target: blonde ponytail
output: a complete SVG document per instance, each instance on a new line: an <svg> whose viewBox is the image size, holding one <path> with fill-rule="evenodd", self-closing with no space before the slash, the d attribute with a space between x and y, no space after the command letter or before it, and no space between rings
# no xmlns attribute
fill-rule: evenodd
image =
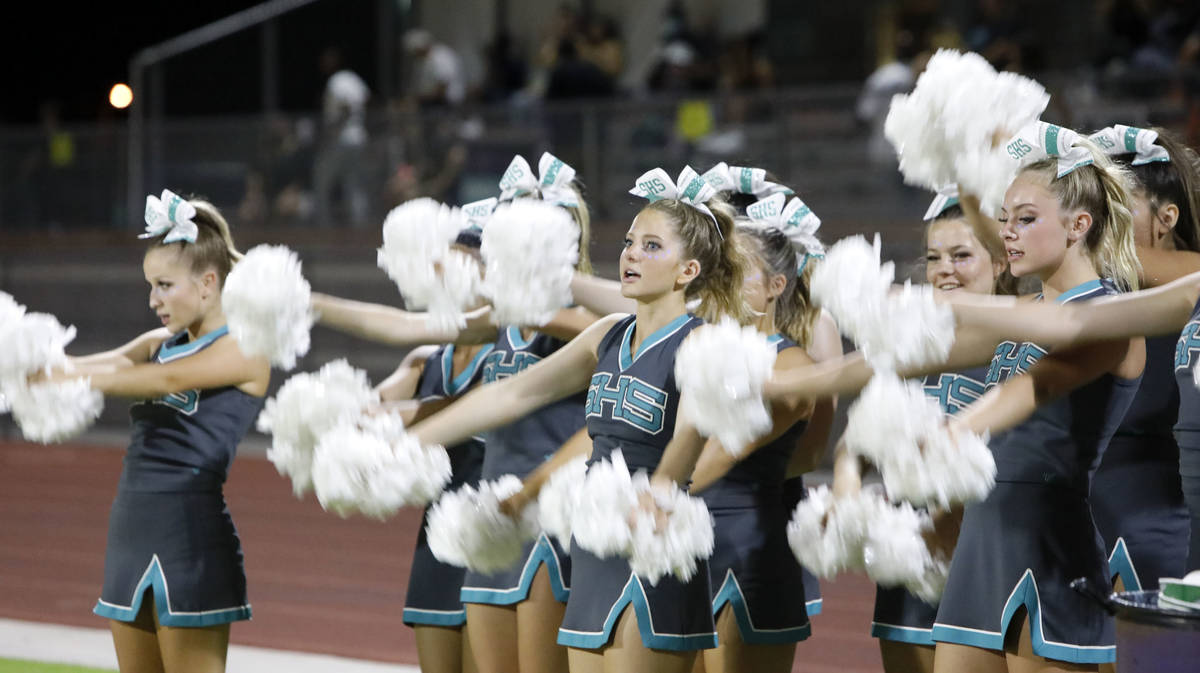
<svg viewBox="0 0 1200 673"><path fill-rule="evenodd" d="M192 273L201 274L210 269L215 270L219 281L222 285L232 266L242 259L242 255L235 246L228 223L215 206L205 200L189 199L189 203L195 208L196 214L193 219L197 227L197 237L195 242L180 241L169 243L163 242L167 234L151 240L151 247L169 247L174 246L191 261Z"/></svg>

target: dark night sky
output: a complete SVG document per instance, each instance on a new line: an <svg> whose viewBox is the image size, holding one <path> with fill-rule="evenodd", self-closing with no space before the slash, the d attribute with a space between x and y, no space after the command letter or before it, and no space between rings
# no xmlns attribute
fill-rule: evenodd
<svg viewBox="0 0 1200 673"><path fill-rule="evenodd" d="M0 124L31 124L37 121L40 104L50 100L59 102L64 120L80 122L125 115L110 108L107 101L110 86L129 79L128 63L137 51L257 4L254 0L210 0L175 3L136 1L55 3L44 0L7 9L6 36L0 43L4 65L4 92L0 99ZM317 56L323 47L336 44L345 52L347 63L373 84L376 67L376 2L372 0L323 0L279 18L280 106L291 111L316 108L322 81L317 69ZM176 116L250 113L261 109L261 29L250 29L167 61L164 72L166 114ZM18 11L25 16L15 21L11 19Z"/></svg>

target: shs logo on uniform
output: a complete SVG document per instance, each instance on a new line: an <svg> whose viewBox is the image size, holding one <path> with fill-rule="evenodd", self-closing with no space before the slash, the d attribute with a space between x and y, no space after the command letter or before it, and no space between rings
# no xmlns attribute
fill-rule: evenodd
<svg viewBox="0 0 1200 673"><path fill-rule="evenodd" d="M663 430L668 393L630 375L621 375L614 380L610 372L599 372L592 377L587 394L585 409L587 418L596 417L607 418L629 424L651 435L657 434Z"/></svg>

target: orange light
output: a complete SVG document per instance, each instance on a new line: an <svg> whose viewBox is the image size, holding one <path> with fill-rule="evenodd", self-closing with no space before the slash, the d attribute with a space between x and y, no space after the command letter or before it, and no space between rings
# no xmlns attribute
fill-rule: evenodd
<svg viewBox="0 0 1200 673"><path fill-rule="evenodd" d="M130 87L123 83L118 83L111 88L109 96L109 102L114 108L123 109L129 106L133 100L133 93Z"/></svg>

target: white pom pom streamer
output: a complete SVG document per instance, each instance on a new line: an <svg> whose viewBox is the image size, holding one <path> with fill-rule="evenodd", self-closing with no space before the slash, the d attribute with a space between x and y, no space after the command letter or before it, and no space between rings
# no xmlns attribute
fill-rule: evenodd
<svg viewBox="0 0 1200 673"><path fill-rule="evenodd" d="M860 235L844 238L830 246L825 258L812 274L810 291L815 304L829 311L845 334L854 337L860 330L860 326L869 314L880 313L894 278L894 266L891 262L881 263L881 244L877 234L872 244Z"/></svg>
<svg viewBox="0 0 1200 673"><path fill-rule="evenodd" d="M59 442L79 434L88 428L103 411L103 394L90 388L89 379L83 378L59 382L8 386L5 392L11 406L11 412L26 439L43 443Z"/></svg>
<svg viewBox="0 0 1200 673"><path fill-rule="evenodd" d="M482 482L477 488L466 485L456 491L444 494L430 510L426 530L430 548L436 558L446 563L483 573L490 573L510 567L518 561L525 544L537 535L537 518L536 507L530 507L517 519L508 517L499 510L499 502L521 490L521 482L515 475L506 475L497 480Z"/></svg>
<svg viewBox="0 0 1200 673"><path fill-rule="evenodd" d="M297 359L308 352L310 345L310 330L315 318L311 311L311 290L301 271L301 264L296 254L284 246L259 245L250 250L233 268L226 279L222 293L222 305L230 331L243 353L249 357L266 357L273 364L287 370L294 368Z"/></svg>
<svg viewBox="0 0 1200 673"><path fill-rule="evenodd" d="M463 212L428 198L420 198L406 202L389 212L383 226L383 245L378 251L378 264L396 284L408 309L425 309L427 318L434 327L465 326L464 311L474 303L478 294L479 269L472 258L452 250L451 246L460 230L470 224Z"/></svg>
<svg viewBox="0 0 1200 673"><path fill-rule="evenodd" d="M29 375L40 371L45 372L57 367L67 367L65 348L75 337L76 331L73 326L64 327L54 316L43 313L24 313L23 307L16 305L19 310L13 310L12 306L5 307L3 319L0 323L0 381L21 382Z"/></svg>
<svg viewBox="0 0 1200 673"><path fill-rule="evenodd" d="M366 406L377 401L378 397L370 387L365 372L353 368L343 359L326 364L318 373L302 373L291 377L282 385L274 398L267 400L264 411L260 414L257 424L259 431L272 435L272 445L268 450L267 455L281 475L291 478L295 495L300 496L312 486L313 452L322 434L344 419L357 417Z"/></svg>
<svg viewBox="0 0 1200 673"><path fill-rule="evenodd" d="M979 54L940 49L929 61L911 94L894 96L885 125L885 135L896 149L900 162L900 169L907 183L935 190L948 183L959 183L969 192L978 195L984 212L995 215L1004 193L1019 167L1003 145L995 146L994 135L999 131L1006 138L1018 129L1036 120L1048 104L1049 96L1041 85L1030 79L1010 73L997 73Z"/></svg>
<svg viewBox="0 0 1200 673"><path fill-rule="evenodd" d="M701 435L716 437L731 455L738 458L752 441L768 432L772 426L772 420L762 395L763 386L771 374L778 349L753 327L743 327L727 317L716 324L703 327L692 332L678 349L675 362L675 376L681 392L680 411L696 428Z"/></svg>
<svg viewBox="0 0 1200 673"><path fill-rule="evenodd" d="M575 542L598 557L620 556L629 558L632 572L654 584L665 575L672 574L687 582L697 571L699 560L711 557L714 541L712 518L702 500L688 496L675 486L666 491L651 488L648 477L643 473L631 476L619 449L608 458L590 466L581 489L572 523ZM667 516L665 525L656 530L655 521L639 507L639 496L649 492Z"/></svg>
<svg viewBox="0 0 1200 673"><path fill-rule="evenodd" d="M984 439L966 431L958 431L952 435L944 414L936 402L925 394L919 384L901 380L893 374L878 371L850 408L844 438L848 450L869 460L879 467L889 497L915 504L947 507L953 504L974 502L983 499L994 485L995 463Z"/></svg>
<svg viewBox="0 0 1200 673"><path fill-rule="evenodd" d="M922 533L933 530L933 523L929 514L902 502L899 506L885 505L877 508L868 524L866 537L863 546L863 558L867 574L874 583L887 587L901 586L928 603L935 604L940 597L948 574L949 564L947 559L932 554Z"/></svg>
<svg viewBox="0 0 1200 673"><path fill-rule="evenodd" d="M315 492L323 508L345 517L356 512L380 520L387 519L403 506L424 506L437 497L451 477L451 465L445 450L442 446L424 447L404 431L403 421L396 413L342 420L335 426L322 434L315 448L312 465L312 479Z"/></svg>
<svg viewBox="0 0 1200 673"><path fill-rule="evenodd" d="M836 500L827 486L809 489L808 497L798 504L787 527L788 541L795 557L807 568L819 577L829 578L844 570L855 570L863 567L863 546L870 520L884 504L882 497L876 489L864 489L857 495Z"/></svg>
<svg viewBox="0 0 1200 673"><path fill-rule="evenodd" d="M572 300L570 285L579 257L578 241L580 233L578 225L567 211L560 207L532 199L520 199L498 206L483 232L481 251L486 268L482 291L491 301L498 324L542 325L551 319L556 311L570 304Z"/></svg>
<svg viewBox="0 0 1200 673"><path fill-rule="evenodd" d="M569 551L572 533L571 524L587 470L587 458L582 456L568 462L553 473L539 492L538 499L538 514L540 527L547 533L555 537L563 548Z"/></svg>

